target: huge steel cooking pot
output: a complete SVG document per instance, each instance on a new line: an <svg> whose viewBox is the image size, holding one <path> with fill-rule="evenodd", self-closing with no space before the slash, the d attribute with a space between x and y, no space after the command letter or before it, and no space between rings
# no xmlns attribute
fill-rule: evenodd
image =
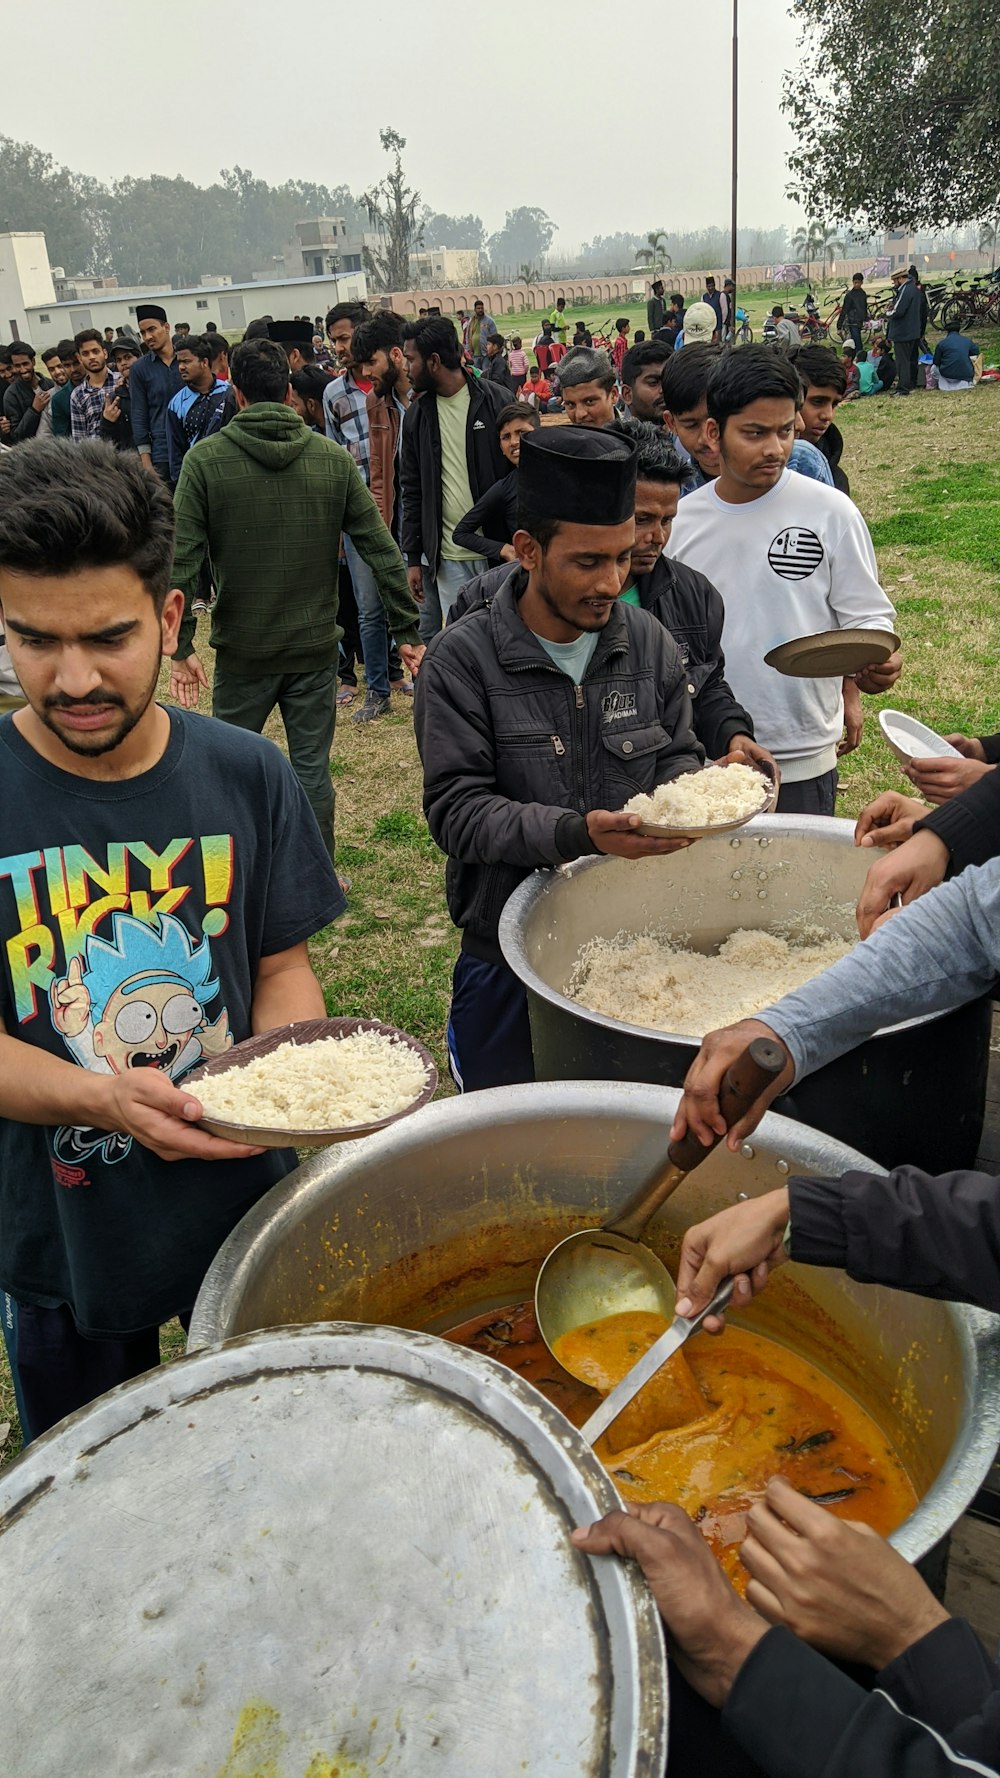
<svg viewBox="0 0 1000 1778"><path fill-rule="evenodd" d="M852 912L873 855L854 846L850 821L771 815L754 820L737 834L704 839L682 852L636 862L601 856L528 877L510 897L501 919L500 939L506 961L527 987L536 1079L629 1079L680 1086L698 1047L698 1039L615 1020L585 1008L565 993L581 948L589 940L654 929L683 937L697 949L712 953L734 929L822 924L856 938ZM856 1146L888 1168L910 1162L933 1173L974 1164L982 1128L989 1051L990 1001L982 998L946 1015L927 1015L878 1031L868 1042L804 1079L776 1103L776 1110Z"/></svg>
<svg viewBox="0 0 1000 1778"><path fill-rule="evenodd" d="M660 1160L679 1095L672 1089L638 1084L580 1082L499 1089L441 1102L363 1143L320 1153L279 1184L246 1215L218 1255L197 1298L189 1342L194 1349L256 1329L329 1317L440 1331L485 1308L530 1296L541 1259L560 1237L603 1220ZM990 1466L999 1437L1000 1321L984 1313L855 1283L839 1272L788 1266L753 1306L746 1323L793 1345L848 1388L893 1437L922 1498L892 1541L911 1561L926 1556L965 1510ZM795 1122L770 1113L739 1157L717 1149L666 1204L645 1238L669 1262L686 1226L746 1194L767 1192L794 1171L829 1176L866 1163L856 1152Z"/></svg>

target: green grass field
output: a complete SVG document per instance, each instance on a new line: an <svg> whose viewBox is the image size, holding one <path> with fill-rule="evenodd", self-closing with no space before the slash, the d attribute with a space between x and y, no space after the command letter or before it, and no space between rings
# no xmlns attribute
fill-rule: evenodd
<svg viewBox="0 0 1000 1778"><path fill-rule="evenodd" d="M943 731L992 732L1000 728L1000 634L996 616L1000 587L1000 473L995 462L995 440L1000 414L1000 390L987 386L965 394L918 393L901 409L898 402L875 399L849 404L838 414L845 436L844 460L856 500L873 531L883 582L898 610L905 660L904 676L887 699ZM458 947L444 899L444 862L428 835L421 813L421 777L408 702L394 696L392 715L368 727L339 724L331 768L337 788L339 863L353 880L349 913L315 940L311 948L330 1014L375 1016L410 1030L431 1048L446 1083L444 1040L450 973ZM882 788L908 789L874 719L879 700L866 699L866 728L861 748L842 763L839 813L852 818ZM9 1375L0 1362L0 1423L13 1423L0 1463L16 1454L18 1440ZM184 1343L176 1326L164 1334L164 1355L177 1356ZM203 622L200 645L204 660L211 661Z"/></svg>
<svg viewBox="0 0 1000 1778"><path fill-rule="evenodd" d="M612 338L615 319L628 316L632 324L630 338L634 339L636 329L646 330L646 304L644 300L599 308L589 305L575 305L566 311L571 323L567 343L572 341L572 327L578 319L584 320L592 331L599 328ZM746 310L756 342L761 340L765 318L776 303L797 307L802 315L806 286L802 285L782 290L756 290L738 293L738 306ZM502 318L503 331L508 343L514 335L521 335L523 347L533 361L531 343L540 331L542 319L550 314L550 307L542 310L524 311ZM987 362L1000 362L1000 332L972 328L977 343L983 347ZM844 286L833 281L826 286L813 285L822 318L828 319L832 313L831 298L843 296ZM871 284L869 295L888 289L885 281ZM939 337L937 329L932 329L929 336L932 344ZM670 294L669 274L665 274L666 296ZM686 301L688 305L696 299L690 296Z"/></svg>

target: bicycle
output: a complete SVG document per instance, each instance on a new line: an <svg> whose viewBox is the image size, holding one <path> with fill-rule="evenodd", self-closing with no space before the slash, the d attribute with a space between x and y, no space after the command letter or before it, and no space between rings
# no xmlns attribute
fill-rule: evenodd
<svg viewBox="0 0 1000 1778"><path fill-rule="evenodd" d="M748 345L753 343L754 335L749 322L749 318L745 310L737 307L736 314L737 327L734 338L736 343Z"/></svg>

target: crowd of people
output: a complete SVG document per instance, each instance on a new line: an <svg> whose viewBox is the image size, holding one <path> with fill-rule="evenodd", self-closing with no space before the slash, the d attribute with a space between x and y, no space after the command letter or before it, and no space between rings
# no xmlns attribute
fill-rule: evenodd
<svg viewBox="0 0 1000 1778"><path fill-rule="evenodd" d="M712 761L754 763L778 779L778 811L833 816L840 759L860 741L863 701L899 680L901 651L849 679L784 677L763 662L777 642L847 627L892 632L896 618L850 486L835 414L860 366L815 343L731 347L736 293L707 279L704 301L686 308L654 282L643 338L621 318L610 353L557 302L531 349L505 339L481 302L454 321L337 303L322 320L254 321L239 345L170 324L162 305L138 307L139 338L87 329L37 360L25 341L7 347L0 482L0 597L4 635L0 770L8 845L0 866L0 1272L8 1347L26 1438L156 1362L158 1326L188 1312L221 1240L296 1157L209 1136L185 1074L249 1035L325 1011L306 941L342 914L351 885L337 876L331 760L338 709L367 726L389 710L395 688L412 699L427 826L447 860L447 904L460 938L447 1034L454 1080L463 1092L534 1079L526 993L500 953L498 921L511 890L530 873L595 853L642 860L690 843L641 833L627 800ZM723 1752L676 1771L920 1777L996 1769L1000 1676L983 1655L972 1674L968 1638L892 1552L776 1485L748 1540L749 1604L738 1601L682 1513L641 1509L580 1533L581 1548L639 1559L662 1606L680 1674L710 1707ZM786 1047L785 1085L885 1023L977 995L997 974L998 743L959 737L961 758L911 768L929 803L881 797L861 819L858 838L891 850L872 868L859 916L872 942L750 1025L710 1035L693 1069L674 1133L718 1131L721 1075L749 1034L765 1031ZM783 1256L856 1267L891 1284L1000 1307L1000 1217L992 1184L931 1181L904 1169L888 1181L799 1182L691 1233L681 1261L681 1292L698 1305L728 1272L744 1300ZM874 1693L815 1650L879 1671ZM285 728L289 760L259 735L276 708ZM172 704L154 697L165 657ZM212 723L196 712L210 686Z"/></svg>

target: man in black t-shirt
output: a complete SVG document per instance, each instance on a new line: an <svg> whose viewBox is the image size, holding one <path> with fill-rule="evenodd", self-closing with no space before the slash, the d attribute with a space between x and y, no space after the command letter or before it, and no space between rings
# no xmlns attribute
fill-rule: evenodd
<svg viewBox="0 0 1000 1778"><path fill-rule="evenodd" d="M0 605L7 644L28 705L0 719L0 800L5 816L0 853L0 1293L27 1435L32 1437L103 1391L157 1363L159 1325L190 1310L207 1265L238 1220L296 1162L293 1150L260 1150L220 1140L196 1128L201 1103L182 1084L191 1067L255 1033L325 1013L305 942L346 906L314 817L289 766L273 745L254 734L154 702L161 655L174 653L184 597L170 586L174 516L168 490L131 455L94 440L75 446L54 439L25 444L0 471Z"/></svg>

